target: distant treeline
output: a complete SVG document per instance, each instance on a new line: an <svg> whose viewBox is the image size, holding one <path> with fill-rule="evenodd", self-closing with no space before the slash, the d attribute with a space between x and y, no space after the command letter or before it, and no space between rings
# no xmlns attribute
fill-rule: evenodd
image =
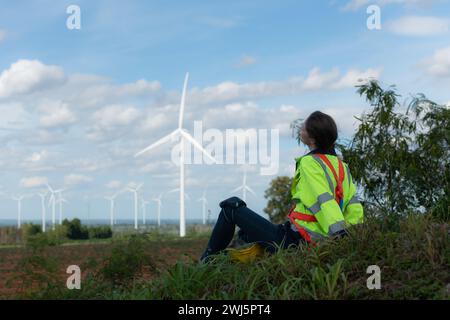
<svg viewBox="0 0 450 320"><path fill-rule="evenodd" d="M30 223L23 224L21 229L17 229L17 227L0 227L0 244L20 244L22 243L31 237L41 236L45 236L49 242L49 243L58 244L66 240L104 239L111 238L113 235L112 229L108 226L87 226L82 224L80 219L75 219L71 220L65 219L62 224L55 227L55 230L51 230L44 233L42 231L41 225Z"/></svg>

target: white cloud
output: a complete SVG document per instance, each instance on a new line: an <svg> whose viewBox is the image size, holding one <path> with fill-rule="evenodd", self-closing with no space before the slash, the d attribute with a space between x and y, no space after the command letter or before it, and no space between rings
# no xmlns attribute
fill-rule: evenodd
<svg viewBox="0 0 450 320"><path fill-rule="evenodd" d="M92 182L93 180L92 178L84 175L76 174L69 174L64 177L64 184L68 186L74 186L83 185Z"/></svg>
<svg viewBox="0 0 450 320"><path fill-rule="evenodd" d="M45 161L48 157L48 152L47 150L43 150L40 152L34 152L30 157L26 159L26 161L34 163L39 162Z"/></svg>
<svg viewBox="0 0 450 320"><path fill-rule="evenodd" d="M6 30L2 29L0 29L0 42L6 38L6 34L7 34Z"/></svg>
<svg viewBox="0 0 450 320"><path fill-rule="evenodd" d="M252 65L256 63L256 58L252 56L248 55L245 55L241 57L239 61L236 65L237 68L241 68L246 67Z"/></svg>
<svg viewBox="0 0 450 320"><path fill-rule="evenodd" d="M48 183L48 179L46 177L34 176L35 177L30 177L21 179L20 184L21 187L28 188L32 188L44 186Z"/></svg>
<svg viewBox="0 0 450 320"><path fill-rule="evenodd" d="M64 75L63 70L59 67L45 65L39 61L35 60L19 60L11 65L9 69L3 71L0 75L0 98L4 98L15 95L24 94L43 89L64 81Z"/></svg>
<svg viewBox="0 0 450 320"><path fill-rule="evenodd" d="M147 115L140 123L140 132L145 133L163 128L175 122L175 117L170 115L177 115L176 110L178 111L179 107L178 105L173 105L159 110L158 109L156 114L152 113ZM169 107L173 112L168 112Z"/></svg>
<svg viewBox="0 0 450 320"><path fill-rule="evenodd" d="M370 68L365 71L354 70L350 70L342 77L336 82L331 85L332 88L337 89L341 89L355 86L369 79L379 79L382 72L382 68L374 69Z"/></svg>
<svg viewBox="0 0 450 320"><path fill-rule="evenodd" d="M94 113L93 118L96 125L102 128L108 129L119 126L125 126L130 124L136 120L140 116L140 112L136 108L127 106L113 105L104 108Z"/></svg>
<svg viewBox="0 0 450 320"><path fill-rule="evenodd" d="M392 32L399 35L414 36L426 36L442 34L449 32L450 19L447 19L429 16L405 16L387 23L387 29Z"/></svg>
<svg viewBox="0 0 450 320"><path fill-rule="evenodd" d="M203 116L204 123L209 127L221 130L230 129L248 129L252 128L259 129L279 129L281 135L288 135L290 132L290 123L297 118L301 116L302 112L298 107L287 105L282 105L278 107L266 108L262 108L253 102L248 102L246 103L234 103L225 105L223 108L216 108L207 110ZM254 122L256 118L258 121Z"/></svg>
<svg viewBox="0 0 450 320"><path fill-rule="evenodd" d="M343 10L348 11L355 11L363 7L366 7L372 4L376 4L382 6L393 4L397 4L407 6L417 6L430 5L437 0L350 0L344 5Z"/></svg>
<svg viewBox="0 0 450 320"><path fill-rule="evenodd" d="M344 136L348 137L352 136L356 129L359 124L359 121L355 119L355 116L359 116L363 113L364 109L359 107L329 107L331 108L326 108L321 111L332 116L336 123L338 127L339 135L340 137Z"/></svg>
<svg viewBox="0 0 450 320"><path fill-rule="evenodd" d="M121 131L127 129L131 125L136 122L141 115L141 112L135 108L130 106L112 105L111 106L105 107L94 113L91 119L92 123L92 127L88 129L87 137L91 140L101 140L106 139L108 134L110 133L114 135L120 135Z"/></svg>
<svg viewBox="0 0 450 320"><path fill-rule="evenodd" d="M206 87L202 89L194 88L189 93L189 100L191 104L205 104L254 99L277 96L295 95L310 91L337 89L342 89L354 86L354 81L349 80L371 77L378 78L381 74L381 69L370 68L364 71L352 70L343 75L335 68L328 72L322 73L319 68L313 68L309 73L306 79L302 77L294 77L283 81L269 82L258 82L238 84L238 83L227 81L214 86Z"/></svg>
<svg viewBox="0 0 450 320"><path fill-rule="evenodd" d="M436 51L432 57L422 62L422 66L424 67L426 72L430 75L437 77L450 77L450 47L447 47Z"/></svg>
<svg viewBox="0 0 450 320"><path fill-rule="evenodd" d="M41 125L45 128L52 128L66 126L75 123L77 119L73 113L69 109L67 104L59 101L46 101L39 107L39 111L43 112L45 114L40 117L39 121Z"/></svg>
<svg viewBox="0 0 450 320"><path fill-rule="evenodd" d="M339 76L339 72L338 69L334 68L334 69L327 73L321 73L319 68L313 68L309 73L307 78L303 81L302 88L307 91L310 90L318 90L331 83L332 82L337 80Z"/></svg>
<svg viewBox="0 0 450 320"><path fill-rule="evenodd" d="M119 181L117 180L113 180L109 182L105 185L105 186L110 189L119 189L122 185L123 184Z"/></svg>
<svg viewBox="0 0 450 320"><path fill-rule="evenodd" d="M141 79L133 83L127 84L122 85L117 88L116 95L120 96L129 95L135 95L139 94L156 92L160 90L161 86L160 82L156 81L149 82L145 79Z"/></svg>

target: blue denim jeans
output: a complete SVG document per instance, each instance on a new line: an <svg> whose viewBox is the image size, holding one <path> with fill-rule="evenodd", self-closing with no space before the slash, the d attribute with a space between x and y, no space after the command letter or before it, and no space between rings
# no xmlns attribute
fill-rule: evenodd
<svg viewBox="0 0 450 320"><path fill-rule="evenodd" d="M245 206L224 206L220 212L218 219L213 230L206 249L201 258L201 261L211 255L216 254L228 247L234 235L236 225L240 228L238 235L240 239L248 243L257 242L269 252L274 253L278 246L284 249L292 245L298 245L302 239L299 233L291 229L289 220L283 224L274 224Z"/></svg>

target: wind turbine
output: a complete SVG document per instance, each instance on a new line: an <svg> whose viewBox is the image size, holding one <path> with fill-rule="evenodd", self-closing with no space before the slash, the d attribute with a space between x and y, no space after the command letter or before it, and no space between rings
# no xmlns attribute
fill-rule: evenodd
<svg viewBox="0 0 450 320"><path fill-rule="evenodd" d="M146 223L146 209L147 205L151 202L144 200L142 197L141 200L141 206L143 217L142 216L143 220L143 225L147 224Z"/></svg>
<svg viewBox="0 0 450 320"><path fill-rule="evenodd" d="M158 207L157 216L158 227L160 227L161 223L160 222L160 215L162 203L162 194L161 194L156 198L154 198L151 200L157 202Z"/></svg>
<svg viewBox="0 0 450 320"><path fill-rule="evenodd" d="M176 189L173 189L167 192L167 194L177 192L181 191L180 190L179 188L174 188ZM190 198L189 194L185 192L184 195L184 199L190 201L191 198Z"/></svg>
<svg viewBox="0 0 450 320"><path fill-rule="evenodd" d="M12 199L16 201L17 201L18 205L18 212L17 221L18 229L22 228L21 227L21 205L22 201L25 197L25 195L20 195L18 196L13 196Z"/></svg>
<svg viewBox="0 0 450 320"><path fill-rule="evenodd" d="M105 200L106 199L110 201L110 224L112 228L114 224L114 213L115 201L116 197L123 191L120 191L111 196L105 196Z"/></svg>
<svg viewBox="0 0 450 320"><path fill-rule="evenodd" d="M68 202L64 197L63 199L61 192L64 190L57 190L59 191L58 194L59 195L57 200L56 200L59 204L59 223L61 226L62 222L62 204L64 203L68 203Z"/></svg>
<svg viewBox="0 0 450 320"><path fill-rule="evenodd" d="M134 207L135 211L134 220L135 220L134 227L137 231L138 227L138 193L139 189L144 185L142 183L137 186L133 188L134 187L128 186L127 189L128 191L134 194Z"/></svg>
<svg viewBox="0 0 450 320"><path fill-rule="evenodd" d="M255 196L256 196L255 192L248 186L247 186L246 182L247 174L246 170L244 170L243 182L242 185L238 187L232 191L231 191L232 193L236 192L240 190L242 190L243 194L243 200L245 203L246 199L246 191L248 191L254 195Z"/></svg>
<svg viewBox="0 0 450 320"><path fill-rule="evenodd" d="M51 202L52 208L52 230L55 230L56 218L56 199L55 195L60 192L64 191L64 189L55 190L48 184L46 184L49 191L50 191L49 206Z"/></svg>
<svg viewBox="0 0 450 320"><path fill-rule="evenodd" d="M180 159L179 163L180 169L180 188L179 186L180 194L179 196L180 208L179 216L180 220L180 237L184 237L186 234L186 228L184 198L185 198L184 191L184 169L186 141L190 143L196 148L201 151L204 155L215 163L216 161L202 146L199 142L194 139L183 127L183 118L187 86L189 77L189 73L187 73L185 77L183 89L181 98L178 128L171 133L152 144L135 155L137 157L165 143L179 138Z"/></svg>
<svg viewBox="0 0 450 320"><path fill-rule="evenodd" d="M45 199L48 193L48 191L40 193L36 194L41 198L41 206L42 224L42 231L45 232L46 232L46 214Z"/></svg>
<svg viewBox="0 0 450 320"><path fill-rule="evenodd" d="M206 223L206 206L208 202L206 198L206 188L203 192L202 197L197 200L202 202L202 215L203 222L204 226Z"/></svg>

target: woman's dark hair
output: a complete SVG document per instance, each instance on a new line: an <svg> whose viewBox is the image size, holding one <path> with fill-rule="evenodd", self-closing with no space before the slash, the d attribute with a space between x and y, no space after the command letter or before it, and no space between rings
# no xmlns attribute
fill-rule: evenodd
<svg viewBox="0 0 450 320"><path fill-rule="evenodd" d="M321 149L328 149L333 148L338 136L337 127L335 122L332 117L326 114L319 111L315 111L306 119L304 123L305 129L309 136L314 140L317 147Z"/></svg>

